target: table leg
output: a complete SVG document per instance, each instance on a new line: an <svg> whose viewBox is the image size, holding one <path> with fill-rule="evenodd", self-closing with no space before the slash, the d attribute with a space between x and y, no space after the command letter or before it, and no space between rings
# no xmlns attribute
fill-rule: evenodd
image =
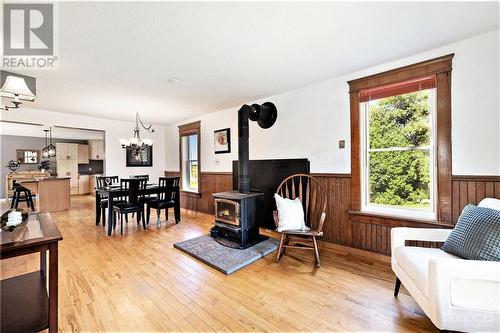
<svg viewBox="0 0 500 333"><path fill-rule="evenodd" d="M40 270L42 273L45 281L47 280L47 276L46 261L46 252L45 250L40 252Z"/></svg>
<svg viewBox="0 0 500 333"><path fill-rule="evenodd" d="M109 192L108 201L108 235L109 237L112 233L114 223L113 214L113 195L111 191Z"/></svg>
<svg viewBox="0 0 500 333"><path fill-rule="evenodd" d="M96 225L99 225L100 223L101 216L100 211L100 204L101 200L100 195L99 195L96 190L95 197L96 215Z"/></svg>
<svg viewBox="0 0 500 333"><path fill-rule="evenodd" d="M174 211L175 221L176 223L180 222L181 218L180 217L180 201L179 196L178 194L175 202Z"/></svg>
<svg viewBox="0 0 500 333"><path fill-rule="evenodd" d="M49 245L49 332L58 332L58 246L57 242L56 242Z"/></svg>

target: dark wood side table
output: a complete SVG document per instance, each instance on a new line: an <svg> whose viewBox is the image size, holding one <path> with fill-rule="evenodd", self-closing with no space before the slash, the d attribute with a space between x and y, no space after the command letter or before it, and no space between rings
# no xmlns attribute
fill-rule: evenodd
<svg viewBox="0 0 500 333"><path fill-rule="evenodd" d="M5 279L0 281L0 293L1 297L0 312L0 332L4 333L13 332L37 332L48 328L50 332L57 332L58 326L58 242L63 239L56 225L48 213L30 214L27 226L11 233L0 231L0 260L33 253L40 253L40 270ZM47 259L45 254L49 251L48 278L48 293L47 290Z"/></svg>

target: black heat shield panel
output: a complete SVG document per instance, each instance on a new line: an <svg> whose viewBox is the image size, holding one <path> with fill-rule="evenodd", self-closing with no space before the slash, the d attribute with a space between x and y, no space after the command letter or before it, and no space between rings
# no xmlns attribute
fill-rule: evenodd
<svg viewBox="0 0 500 333"><path fill-rule="evenodd" d="M276 208L274 194L280 183L287 177L297 173L310 174L310 162L306 159L277 159L275 160L249 160L249 167L250 187L251 191L259 191L264 193L263 204L264 209L259 219L259 226L265 228L274 230L275 226L273 218L273 212ZM238 161L233 161L233 190L238 190Z"/></svg>

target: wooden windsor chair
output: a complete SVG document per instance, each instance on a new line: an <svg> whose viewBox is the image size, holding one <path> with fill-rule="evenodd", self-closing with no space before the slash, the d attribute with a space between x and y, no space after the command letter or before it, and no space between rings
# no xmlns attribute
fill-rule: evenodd
<svg viewBox="0 0 500 333"><path fill-rule="evenodd" d="M302 204L304 211L305 225L311 229L306 231L298 230L287 230L280 232L281 237L276 260L279 261L286 248L305 249L314 250L314 253L317 267L321 266L317 237L323 236L322 228L326 217L327 197L327 193L323 185L315 178L306 174L295 174L285 179L278 187L276 191L281 197L293 200L298 197ZM278 211L274 211L273 214L276 227L279 225Z"/></svg>

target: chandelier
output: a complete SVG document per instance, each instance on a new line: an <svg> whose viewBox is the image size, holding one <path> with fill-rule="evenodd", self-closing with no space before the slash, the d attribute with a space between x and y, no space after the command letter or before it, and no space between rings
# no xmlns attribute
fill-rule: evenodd
<svg viewBox="0 0 500 333"><path fill-rule="evenodd" d="M140 117L138 113L136 113L136 123L135 127L133 131L134 133L132 138L126 139L118 139L123 149L126 149L131 151L133 157L137 160L142 160L142 153L147 149L152 146L154 140L150 139L142 139L140 135L140 130L139 123L143 129L150 133L155 132L151 125L145 126Z"/></svg>
<svg viewBox="0 0 500 333"><path fill-rule="evenodd" d="M55 157L56 155L56 147L53 145L52 140L52 136L51 127L48 129L44 129L45 135L45 146L42 150L42 156L45 158ZM50 134L50 140L47 135L49 132Z"/></svg>

